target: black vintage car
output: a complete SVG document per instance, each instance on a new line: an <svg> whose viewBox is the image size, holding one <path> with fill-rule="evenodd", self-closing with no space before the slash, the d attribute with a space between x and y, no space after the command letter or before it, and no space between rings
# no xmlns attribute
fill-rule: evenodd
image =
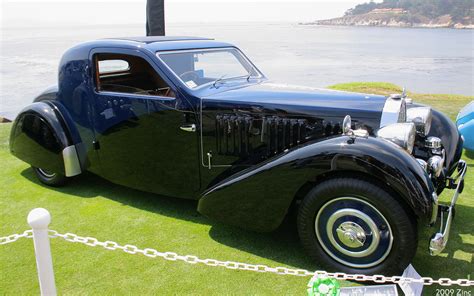
<svg viewBox="0 0 474 296"><path fill-rule="evenodd" d="M107 39L81 44L66 52L60 62L58 85L48 89L18 115L11 130L10 149L14 155L30 164L42 182L54 186L62 185L71 177L89 171L118 184L167 196L199 200L198 212L218 220L258 231L272 231L278 227L289 212L296 212L299 235L303 246L311 257L332 270L371 274L398 274L411 262L418 245L417 225L433 225L440 215L444 221L440 229L430 240L426 250L435 256L446 247L457 196L462 191L466 165L461 159L462 140L454 124L442 113L412 102L404 93L387 97L284 85L271 83L238 48L230 44L202 38L176 37L143 37ZM446 188L456 189L450 205L438 205L438 195Z"/></svg>

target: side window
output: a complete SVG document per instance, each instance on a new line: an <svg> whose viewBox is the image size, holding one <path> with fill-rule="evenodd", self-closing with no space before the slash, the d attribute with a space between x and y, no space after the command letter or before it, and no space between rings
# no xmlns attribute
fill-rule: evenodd
<svg viewBox="0 0 474 296"><path fill-rule="evenodd" d="M118 54L97 54L94 56L96 71L96 87L98 92L105 92L128 93L144 95L168 97L175 97L175 94L166 82L161 78L147 61L137 56Z"/></svg>
<svg viewBox="0 0 474 296"><path fill-rule="evenodd" d="M126 60L122 60L116 59L118 60L99 60L98 62L98 66L99 74L117 74L121 72L126 72L130 70L130 66L128 62Z"/></svg>

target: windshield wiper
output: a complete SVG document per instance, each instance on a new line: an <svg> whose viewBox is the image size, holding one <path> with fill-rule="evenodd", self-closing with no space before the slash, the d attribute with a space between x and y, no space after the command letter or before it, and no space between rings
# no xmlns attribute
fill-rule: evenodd
<svg viewBox="0 0 474 296"><path fill-rule="evenodd" d="M223 80L240 79L246 79L248 82L250 79L252 74L248 74L250 75L235 76L233 77L223 78L227 75L224 75L214 81L213 86L216 87L216 84L221 81Z"/></svg>
<svg viewBox="0 0 474 296"><path fill-rule="evenodd" d="M252 77L252 73L249 72L248 76L246 78L247 82L250 82L250 78Z"/></svg>
<svg viewBox="0 0 474 296"><path fill-rule="evenodd" d="M227 74L222 75L220 78L216 79L213 83L213 85L216 89L216 84L222 80Z"/></svg>

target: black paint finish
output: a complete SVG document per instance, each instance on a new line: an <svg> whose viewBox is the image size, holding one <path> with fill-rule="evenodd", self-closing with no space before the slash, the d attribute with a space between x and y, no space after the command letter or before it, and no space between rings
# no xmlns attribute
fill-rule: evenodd
<svg viewBox="0 0 474 296"><path fill-rule="evenodd" d="M38 102L32 104L20 112L13 124L10 136L10 150L13 155L35 167L39 167L63 174L64 174L64 164L62 156L62 150L71 144L69 134L64 128L64 124L58 110L54 106L44 102Z"/></svg>
<svg viewBox="0 0 474 296"><path fill-rule="evenodd" d="M81 44L67 51L62 57L59 68L58 86L47 90L20 113L13 126L10 141L11 153L30 164L56 172L65 173L61 150L75 144L82 171L89 170L115 183L146 191L182 198L199 199L199 212L229 223L262 231L272 230L279 225L298 193L308 186L313 186L325 178L342 174L362 177L395 191L403 204L419 217L428 217L432 209L431 193L435 190L431 181L413 157L397 146L376 137L386 97L274 84L267 81L265 77L193 90L186 87L156 56L156 51L234 47L230 44L204 39L180 38L178 42L161 37L147 37L146 41L127 39L106 39ZM128 93L97 92L94 57L97 53L134 55L146 61L175 94L175 98ZM447 152L447 176L452 173L460 157L462 144L456 128L443 113L435 111L431 134L441 138ZM354 129L361 128L368 130L371 137L352 140L341 134L342 119L351 114ZM196 132L184 131L181 127L195 124Z"/></svg>
<svg viewBox="0 0 474 296"><path fill-rule="evenodd" d="M297 193L302 187L309 183L315 184L325 178L336 175L348 175L354 177L365 177L370 179L378 185L387 186L398 193L404 203L414 210L419 216L428 216L431 212L431 193L433 189L428 176L410 155L403 150L385 141L375 138L358 138L353 140L345 136L336 136L332 138L311 142L274 157L256 166L251 167L218 183L207 191L200 200L198 208L199 212L224 222L260 231L270 231L278 227Z"/></svg>

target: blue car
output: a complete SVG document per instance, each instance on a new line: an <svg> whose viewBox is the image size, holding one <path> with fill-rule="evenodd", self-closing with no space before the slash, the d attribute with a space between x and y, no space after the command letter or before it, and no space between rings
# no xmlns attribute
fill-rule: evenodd
<svg viewBox="0 0 474 296"><path fill-rule="evenodd" d="M439 254L446 246L453 217L453 209L462 187L467 166L462 159L462 140L454 122L441 112L408 100L405 93L386 96L344 92L273 83L234 45L205 38L168 36L104 39L80 44L68 50L60 60L57 85L47 89L22 110L13 123L10 140L11 153L29 164L40 181L51 186L61 186L70 178L88 171L119 185L172 197L194 199L201 214L223 222L258 231L273 231L288 217L296 217L297 231L304 248L315 261L329 269L352 273L379 274L400 274L412 260L418 245L418 226L432 226L441 218L441 227L430 240L423 239L423 247L433 255ZM438 195L445 189L455 189L450 206L438 204Z"/></svg>
<svg viewBox="0 0 474 296"><path fill-rule="evenodd" d="M472 101L462 109L459 113L457 117L457 123L458 129L462 136L464 140L464 149L474 152L474 101Z"/></svg>

